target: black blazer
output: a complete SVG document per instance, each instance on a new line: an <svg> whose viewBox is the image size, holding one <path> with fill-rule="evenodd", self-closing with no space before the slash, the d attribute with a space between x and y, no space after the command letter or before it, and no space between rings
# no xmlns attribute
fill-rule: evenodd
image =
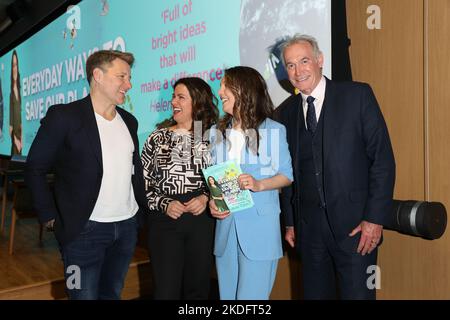
<svg viewBox="0 0 450 320"><path fill-rule="evenodd" d="M382 114L372 90L368 84L353 82L334 82L326 79L326 91L322 110L323 114L323 184L328 215L331 227L338 241L345 240L350 232L363 220L383 225L392 209L392 201L395 176L395 161L387 128ZM298 130L306 130L302 105L302 96L298 94L285 100L276 111L276 118L285 125L294 169L294 182L292 186L283 189L281 195L281 203L286 226L294 226L294 221L299 222L306 210L312 210L303 204L309 195L302 189L302 176L298 161L302 151L297 145Z"/></svg>
<svg viewBox="0 0 450 320"><path fill-rule="evenodd" d="M80 233L93 211L100 189L103 174L101 144L93 107L90 96L65 105L56 105L49 108L43 120L29 152L26 165L26 182L32 192L33 204L42 223L55 218L55 235L61 244L67 243ZM137 135L138 122L134 116L117 106L118 111L128 128L134 143L134 152L133 156L134 172L132 179L132 183L135 196L141 210L145 212L146 205L142 166L139 154L139 147ZM51 171L55 173L54 190L52 194L45 175Z"/></svg>

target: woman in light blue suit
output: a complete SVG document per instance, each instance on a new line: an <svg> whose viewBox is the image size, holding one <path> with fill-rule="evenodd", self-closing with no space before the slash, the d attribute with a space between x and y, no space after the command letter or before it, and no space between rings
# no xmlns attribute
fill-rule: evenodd
<svg viewBox="0 0 450 320"><path fill-rule="evenodd" d="M273 105L263 78L255 69L240 66L226 69L219 92L225 115L210 132L213 163L220 163L230 159L237 160L243 172L238 179L240 188L250 190L254 201L254 207L236 212L220 212L212 200L209 204L212 215L217 219L214 251L218 276L220 296L221 300L248 299L268 300L272 289L276 273L278 259L282 257L282 252L279 215L280 211L278 189L290 185L293 180L291 160L287 144L285 127L272 119Z"/></svg>

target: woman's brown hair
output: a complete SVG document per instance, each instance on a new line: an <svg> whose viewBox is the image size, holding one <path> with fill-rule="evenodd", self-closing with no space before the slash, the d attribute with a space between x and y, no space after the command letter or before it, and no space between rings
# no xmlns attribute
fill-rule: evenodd
<svg viewBox="0 0 450 320"><path fill-rule="evenodd" d="M202 125L202 135L213 125L217 123L219 115L217 104L218 100L211 90L211 88L203 79L195 77L187 77L177 80L173 86L174 89L181 84L185 85L189 93L192 100L192 117L193 121L201 121ZM167 128L175 125L176 123L172 116L171 118L165 120L157 125L157 128ZM193 123L190 130L193 131Z"/></svg>
<svg viewBox="0 0 450 320"><path fill-rule="evenodd" d="M256 140L246 134L246 145L256 154L258 153L259 143L259 138L258 128L265 119L272 118L274 106L269 94L265 80L258 71L250 67L240 66L236 66L225 70L223 81L226 87L231 91L235 98L235 103L233 109L233 116L227 114L219 120L218 129L225 138L225 129L230 128L232 120L239 121L242 129L245 132L253 128L256 133Z"/></svg>

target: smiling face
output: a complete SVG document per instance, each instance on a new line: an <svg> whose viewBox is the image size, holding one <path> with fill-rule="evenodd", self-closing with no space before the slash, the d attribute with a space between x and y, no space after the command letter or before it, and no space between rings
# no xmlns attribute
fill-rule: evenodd
<svg viewBox="0 0 450 320"><path fill-rule="evenodd" d="M220 88L218 92L219 96L222 101L223 110L224 112L233 116L233 112L235 103L235 97L231 90L227 88L225 78L221 80L221 83Z"/></svg>
<svg viewBox="0 0 450 320"><path fill-rule="evenodd" d="M93 76L97 84L96 88L106 101L108 104L115 105L120 105L124 103L127 91L132 88L131 81L131 70L129 64L121 59L117 58L109 64L94 69Z"/></svg>
<svg viewBox="0 0 450 320"><path fill-rule="evenodd" d="M289 79L293 86L301 91L304 95L310 95L319 83L322 76L323 57L322 53L315 55L311 44L305 41L295 43L287 47L284 52L284 58Z"/></svg>
<svg viewBox="0 0 450 320"><path fill-rule="evenodd" d="M186 86L180 83L174 88L174 92L172 96L172 101L171 101L173 113L173 118L177 123L179 125L187 128L191 127L193 119L192 114L193 110L192 103L192 99L188 90Z"/></svg>
<svg viewBox="0 0 450 320"><path fill-rule="evenodd" d="M210 176L208 179L208 181L211 186L214 186L215 185L215 181L213 177Z"/></svg>

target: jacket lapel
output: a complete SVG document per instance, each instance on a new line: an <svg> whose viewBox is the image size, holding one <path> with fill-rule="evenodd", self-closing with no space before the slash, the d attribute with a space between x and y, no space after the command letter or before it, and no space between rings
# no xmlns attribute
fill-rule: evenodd
<svg viewBox="0 0 450 320"><path fill-rule="evenodd" d="M95 156L101 168L102 168L102 158L101 143L97 123L95 117L94 111L90 95L88 95L84 100L81 105L83 121L90 145Z"/></svg>
<svg viewBox="0 0 450 320"><path fill-rule="evenodd" d="M123 109L119 107L116 107L116 111L119 113L127 127L134 144L134 146L135 152L139 152L139 144L137 138L137 136L134 131L134 128L131 127L131 124L127 116L127 115Z"/></svg>
<svg viewBox="0 0 450 320"><path fill-rule="evenodd" d="M336 94L333 82L326 78L326 84L325 97L322 109L324 113L322 121L323 121L323 153L324 163L327 163L327 159L332 150L336 128L340 122L339 119L341 115L339 113L336 96Z"/></svg>
<svg viewBox="0 0 450 320"><path fill-rule="evenodd" d="M293 147L295 155L291 155L296 164L299 163L300 156L299 154L301 151L299 147L300 135L301 131L305 129L305 122L303 110L303 102L302 95L298 94L295 99L293 104L290 109L291 110L290 114L291 128L294 128L295 131L292 134L296 142ZM294 170L294 176L295 181L301 181L299 176L300 174L299 170Z"/></svg>

